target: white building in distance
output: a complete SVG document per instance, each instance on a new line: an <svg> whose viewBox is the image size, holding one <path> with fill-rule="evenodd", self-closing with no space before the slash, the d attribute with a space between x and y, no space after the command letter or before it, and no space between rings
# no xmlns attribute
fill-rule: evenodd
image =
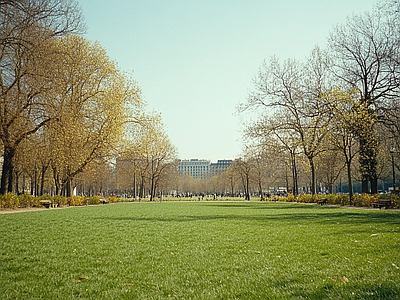
<svg viewBox="0 0 400 300"><path fill-rule="evenodd" d="M191 160L178 160L178 164L177 168L180 175L188 174L189 175L196 179L198 178L202 179L213 176L219 175L225 171L232 164L233 160L218 160L217 163L213 163L209 160L189 159Z"/></svg>

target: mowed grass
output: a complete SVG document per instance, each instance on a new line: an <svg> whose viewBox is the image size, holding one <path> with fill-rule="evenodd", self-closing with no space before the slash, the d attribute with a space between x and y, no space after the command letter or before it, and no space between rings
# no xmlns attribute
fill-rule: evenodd
<svg viewBox="0 0 400 300"><path fill-rule="evenodd" d="M161 203L126 203L0 215L0 299L258 299L400 299L400 216L398 212L328 207L288 203L254 202L165 202Z"/></svg>

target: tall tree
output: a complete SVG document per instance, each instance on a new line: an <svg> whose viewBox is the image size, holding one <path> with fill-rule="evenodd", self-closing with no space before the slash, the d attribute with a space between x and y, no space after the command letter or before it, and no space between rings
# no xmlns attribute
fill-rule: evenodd
<svg viewBox="0 0 400 300"><path fill-rule="evenodd" d="M251 201L250 200L250 186L252 182L253 177L252 179L253 164L247 158L240 158L235 160L232 164L236 171L238 173L241 180L244 192L245 200Z"/></svg>
<svg viewBox="0 0 400 300"><path fill-rule="evenodd" d="M56 167L62 184L66 189L67 194L71 193L70 183L75 176L84 170L87 165L96 159L110 157L117 146L119 139L123 137L124 124L130 120L134 120L136 116L129 116L127 108L137 106L141 100L135 83L129 82L118 69L114 62L110 60L105 51L98 43L92 43L79 36L70 36L57 40L57 45L60 50L62 59L58 67L58 88L53 94L57 107L58 121L51 126L56 132L53 143L59 161L52 168Z"/></svg>
<svg viewBox="0 0 400 300"><path fill-rule="evenodd" d="M75 1L51 0L19 0L17 1L4 1L0 7L0 65L1 69L0 76L0 138L2 142L4 158L0 184L0 195L12 190L13 176L13 159L21 142L47 124L55 117L52 110L47 109L52 106L48 98L44 96L52 89L51 81L56 77L53 69L49 67L54 60L55 50L53 46L53 40L58 37L83 30L80 10Z"/></svg>
<svg viewBox="0 0 400 300"><path fill-rule="evenodd" d="M327 129L331 120L328 107L319 99L326 86L327 71L325 67L325 55L316 47L305 64L292 60L286 60L282 65L276 58L272 58L269 64L264 63L254 83L254 90L250 93L247 104L243 106L242 110L252 107L262 107L265 111L265 120L268 120L265 132L273 132L283 142L283 136L287 136L294 141L294 145L290 149L300 148L303 153L308 159L312 177L312 193L316 193L315 159L324 149L321 145L327 133ZM294 161L296 153L291 151L292 160ZM255 128L262 128L259 123Z"/></svg>
<svg viewBox="0 0 400 300"><path fill-rule="evenodd" d="M375 125L378 121L391 120L394 107L398 109L400 80L399 48L400 38L399 13L394 10L395 6L387 5L375 9L372 13L367 13L350 17L345 24L339 25L333 31L329 39L330 57L331 57L330 66L332 72L341 82L351 88L356 88L359 94L360 106L364 108L370 122L359 132L360 160L362 179L362 192L369 192L369 182L373 193L377 193L377 139ZM396 4L396 1L390 1L386 3Z"/></svg>

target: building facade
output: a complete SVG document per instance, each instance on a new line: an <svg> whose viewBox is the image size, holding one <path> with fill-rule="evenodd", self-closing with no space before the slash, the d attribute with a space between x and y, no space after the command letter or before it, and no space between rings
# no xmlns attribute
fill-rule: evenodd
<svg viewBox="0 0 400 300"><path fill-rule="evenodd" d="M181 175L187 174L192 176L193 178L198 179L196 178L204 179L210 171L210 160L189 159L191 160L178 160L178 173Z"/></svg>
<svg viewBox="0 0 400 300"><path fill-rule="evenodd" d="M227 168L232 164L233 160L218 160L217 163L213 163L209 160L189 159L191 160L178 160L178 164L177 168L180 175L186 174L191 176L196 179L204 179L208 177L216 176L226 171Z"/></svg>
<svg viewBox="0 0 400 300"><path fill-rule="evenodd" d="M231 160L218 160L217 163L211 163L210 168L210 175L213 176L218 176L220 175L227 170L227 168L234 162Z"/></svg>

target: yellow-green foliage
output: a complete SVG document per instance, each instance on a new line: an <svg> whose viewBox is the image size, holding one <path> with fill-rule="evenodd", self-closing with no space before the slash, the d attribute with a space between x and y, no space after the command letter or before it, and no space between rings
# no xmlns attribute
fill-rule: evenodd
<svg viewBox="0 0 400 300"><path fill-rule="evenodd" d="M321 197L317 195L301 194L297 196L297 200L298 202L309 203L316 203Z"/></svg>
<svg viewBox="0 0 400 300"><path fill-rule="evenodd" d="M361 194L363 195L354 195L353 198L353 204L354 206L365 207L372 207L374 202L375 202L379 199L379 195Z"/></svg>
<svg viewBox="0 0 400 300"><path fill-rule="evenodd" d="M350 199L348 195L337 195L333 194L327 195L314 195L302 194L295 197L295 201L305 203L316 203L319 199L323 198L327 198L327 202L330 204L341 205L350 205ZM387 199L391 199L392 206L399 207L400 205L400 197L395 195L376 195L364 194L360 195L356 194L357 195L353 195L353 200L352 205L362 207L372 207L374 202L378 201L378 199L382 198ZM293 197L289 194L284 201L293 202Z"/></svg>
<svg viewBox="0 0 400 300"><path fill-rule="evenodd" d="M98 196L89 196L91 197L86 197L86 200L89 205L99 204L100 202L100 197Z"/></svg>
<svg viewBox="0 0 400 300"><path fill-rule="evenodd" d="M287 202L296 202L297 200L295 196L293 194L289 193L287 197L286 196L284 201Z"/></svg>
<svg viewBox="0 0 400 300"><path fill-rule="evenodd" d="M337 204L344 205L349 205L350 203L350 197L347 195L337 195L336 197L337 201L336 199Z"/></svg>
<svg viewBox="0 0 400 300"><path fill-rule="evenodd" d="M67 204L67 200L66 197L58 195L54 196L52 200L53 202L53 204L57 204L59 206L65 205Z"/></svg>
<svg viewBox="0 0 400 300"><path fill-rule="evenodd" d="M19 207L39 207L40 205L39 199L27 193L25 193L18 196L19 202Z"/></svg>
<svg viewBox="0 0 400 300"><path fill-rule="evenodd" d="M391 197L390 197L392 205L397 206L395 207L399 207L400 205L400 196L398 195L391 195Z"/></svg>
<svg viewBox="0 0 400 300"><path fill-rule="evenodd" d="M108 199L110 203L117 203L118 202L118 198L116 197L109 197L109 199Z"/></svg>
<svg viewBox="0 0 400 300"><path fill-rule="evenodd" d="M45 195L40 196L39 195L38 200L49 200L53 202L52 199L53 201L53 197L47 194Z"/></svg>
<svg viewBox="0 0 400 300"><path fill-rule="evenodd" d="M0 207L3 208L10 208L15 209L19 207L19 201L18 196L12 193L8 193L0 197Z"/></svg>
<svg viewBox="0 0 400 300"><path fill-rule="evenodd" d="M67 204L71 206L80 206L84 204L85 202L85 201L84 197L78 196L75 196L71 197L67 197Z"/></svg>

